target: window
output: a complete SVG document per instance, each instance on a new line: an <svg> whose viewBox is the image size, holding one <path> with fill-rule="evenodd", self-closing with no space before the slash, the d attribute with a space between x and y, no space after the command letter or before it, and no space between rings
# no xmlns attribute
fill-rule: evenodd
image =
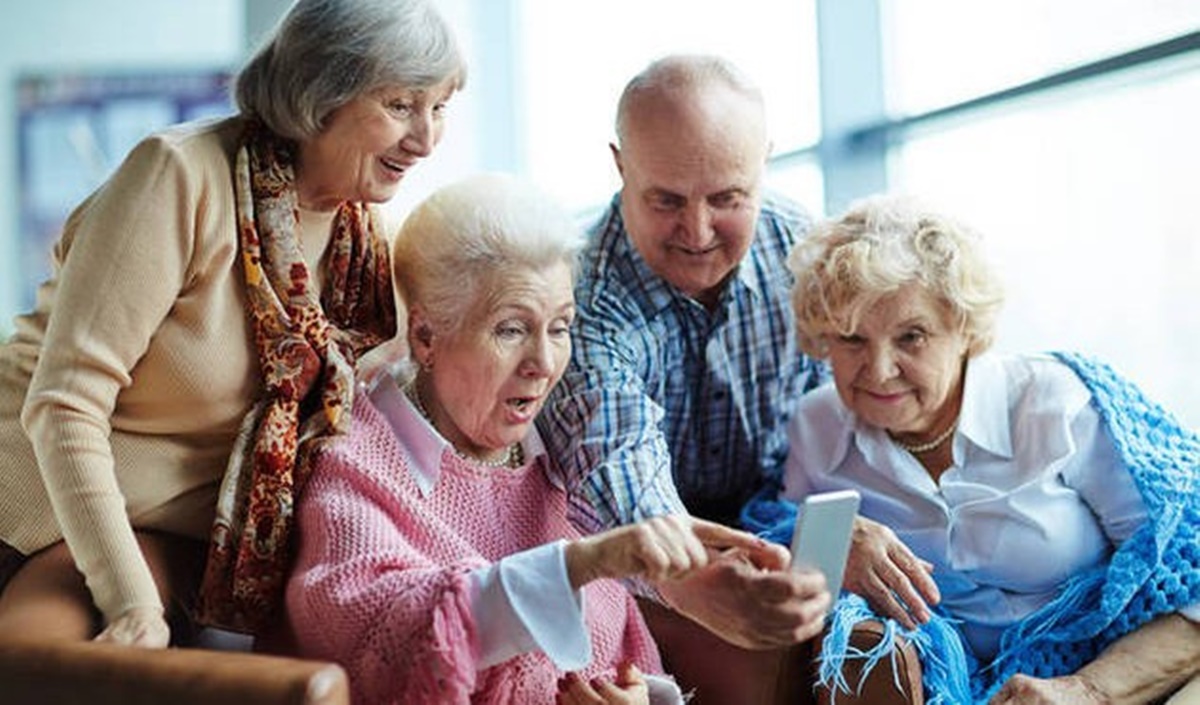
<svg viewBox="0 0 1200 705"><path fill-rule="evenodd" d="M1105 57L1116 55L1200 28L1200 5L1193 0L1012 0L963 1L959 0L886 0L883 6L888 105L895 114L919 113L1013 86Z"/></svg>
<svg viewBox="0 0 1200 705"><path fill-rule="evenodd" d="M515 63L523 102L516 123L523 131L523 171L576 210L601 207L620 185L609 151L617 101L627 81L654 59L669 53L694 52L722 54L757 81L765 96L770 131L776 154L810 145L819 137L814 0L743 0L734 11L723 0L611 0L601 3L563 2L559 0L518 0L517 15L519 57ZM789 189L789 194L816 207L820 178L814 163L799 162L772 174L771 183Z"/></svg>
<svg viewBox="0 0 1200 705"><path fill-rule="evenodd" d="M1200 241L1191 208L1196 196L1195 165L1200 162L1200 56L1193 50L1176 57L1122 70L925 123L894 141L888 157L890 187L921 194L981 229L1008 285L1008 298L996 346L1011 350L1074 349L1107 359L1193 427L1200 426L1200 381L1194 373L1194 360L1200 359L1200 282ZM899 115L932 110L1180 36L1200 28L1200 6L1193 2L1077 1L1046 3L1027 0L970 4L969 9L948 0L889 3L886 26L890 110Z"/></svg>
<svg viewBox="0 0 1200 705"><path fill-rule="evenodd" d="M919 193L978 227L986 235L992 256L1004 273L1009 295L996 346L1002 350L1076 349L1106 358L1193 426L1200 426L1200 380L1191 371L1200 354L1200 286L1200 241L1189 212L1195 195L1194 165L1200 161L1200 62L1200 5L1193 0L979 0L893 0L845 4L843 0L744 0L734 11L718 0L615 0L605 3L564 3L557 0L514 0L516 166L582 213L602 206L619 184L608 150L616 102L625 82L653 58L673 51L721 52L750 73L765 91L775 154L789 155L773 163L766 180L821 214L827 188L832 209L879 188ZM865 47L866 51L827 52L826 86L818 86L817 10L826 48ZM1149 47L1183 39L1185 46L1153 61L1142 61ZM834 108L821 126L821 93Z"/></svg>

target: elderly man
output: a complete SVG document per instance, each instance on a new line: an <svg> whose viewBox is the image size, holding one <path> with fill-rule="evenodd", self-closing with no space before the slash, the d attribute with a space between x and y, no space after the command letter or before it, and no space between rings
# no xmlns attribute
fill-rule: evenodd
<svg viewBox="0 0 1200 705"><path fill-rule="evenodd" d="M610 146L624 185L592 230L576 292L578 315L570 366L538 423L573 492L575 520L591 532L646 517L681 512L735 524L740 506L764 484L777 481L787 453L785 427L795 401L816 383L815 363L798 353L788 296L791 280L784 263L788 252L810 220L798 206L762 193L762 182L769 150L761 92L728 61L710 56L670 56L654 62L628 84L617 107L617 144ZM830 598L818 574L788 572L781 552L752 557L730 552L701 572L642 603L669 659L676 640L761 663L760 652L801 643L817 633ZM710 631L675 616L654 602L662 602ZM686 681L687 664L672 664ZM712 676L730 679L725 668Z"/></svg>

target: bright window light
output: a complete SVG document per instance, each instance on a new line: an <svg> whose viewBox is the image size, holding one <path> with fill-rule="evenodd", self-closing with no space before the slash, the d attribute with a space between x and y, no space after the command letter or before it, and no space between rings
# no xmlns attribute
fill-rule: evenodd
<svg viewBox="0 0 1200 705"><path fill-rule="evenodd" d="M609 150L618 98L627 81L653 59L672 53L714 53L726 56L750 75L764 91L771 134L777 153L810 145L819 137L819 117L814 0L742 0L734 9L725 0L608 0L604 2L564 2L560 0L518 0L519 58L517 62L525 104L516 124L524 125L524 171L575 210L586 210L604 204L620 185ZM785 180L789 183L812 183L794 174L805 170L798 166Z"/></svg>
<svg viewBox="0 0 1200 705"><path fill-rule="evenodd" d="M882 9L887 30L883 33L889 108L897 114L915 114L1036 79L1043 76L1196 31L1200 26L1200 3L1195 0L907 0L885 0Z"/></svg>
<svg viewBox="0 0 1200 705"><path fill-rule="evenodd" d="M1194 373L1200 350L1200 240L1193 209L1198 194L1194 170L1200 161L1200 66L1193 64L1150 75L1136 72L1065 93L1060 99L1031 101L910 141L896 152L892 175L898 188L922 194L979 227L993 256L1003 269L1009 295L1000 326L999 347L1014 350L1071 349L1100 355L1140 383L1148 393L1195 427L1200 427L1200 378Z"/></svg>

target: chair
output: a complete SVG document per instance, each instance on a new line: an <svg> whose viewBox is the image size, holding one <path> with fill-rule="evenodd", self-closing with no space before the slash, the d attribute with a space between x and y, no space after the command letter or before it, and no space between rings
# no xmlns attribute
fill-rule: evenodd
<svg viewBox="0 0 1200 705"><path fill-rule="evenodd" d="M22 642L14 640L0 645L0 681L3 685L3 702L10 705L110 705L236 705L240 703L259 705L350 705L348 678L337 664L255 653L221 651L193 648L152 650L91 642Z"/></svg>

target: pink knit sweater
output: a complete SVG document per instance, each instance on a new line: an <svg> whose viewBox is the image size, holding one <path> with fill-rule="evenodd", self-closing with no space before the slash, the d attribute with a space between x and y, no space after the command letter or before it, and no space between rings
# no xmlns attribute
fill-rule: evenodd
<svg viewBox="0 0 1200 705"><path fill-rule="evenodd" d="M553 703L559 673L545 653L528 652L480 672L475 625L470 611L469 572L503 557L556 540L580 535L566 520L566 495L548 482L539 459L518 470L479 467L447 450L442 456L438 483L423 497L409 469L409 457L386 420L364 395L357 395L353 431L318 459L299 506L300 549L286 596L289 618L302 654L338 661L349 671L357 703ZM632 598L618 582L603 579L583 587L584 612L594 656L582 676L612 675L620 662L630 659L646 673L662 673L658 652Z"/></svg>

